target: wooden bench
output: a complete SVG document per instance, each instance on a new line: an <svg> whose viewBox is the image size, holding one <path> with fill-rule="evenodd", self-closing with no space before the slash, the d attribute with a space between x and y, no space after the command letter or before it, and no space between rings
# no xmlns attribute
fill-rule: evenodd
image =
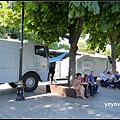
<svg viewBox="0 0 120 120"><path fill-rule="evenodd" d="M46 92L58 94L62 96L64 96L76 98L77 96L76 97L76 92L74 88L73 87L69 87L61 85L47 85L46 88ZM87 91L87 94L89 94L89 88Z"/></svg>

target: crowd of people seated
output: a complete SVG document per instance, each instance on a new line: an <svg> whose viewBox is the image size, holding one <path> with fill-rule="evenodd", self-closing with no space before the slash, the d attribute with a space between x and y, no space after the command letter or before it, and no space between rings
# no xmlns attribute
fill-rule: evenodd
<svg viewBox="0 0 120 120"><path fill-rule="evenodd" d="M98 86L94 81L93 70L92 72L91 70L90 75L85 74L83 78L81 73L77 73L76 76L76 77L73 83L73 88L75 89L77 97L79 97L79 96L83 99L87 100L88 99L87 92L88 87L90 91L90 96L95 97L95 94L99 93L98 90Z"/></svg>
<svg viewBox="0 0 120 120"><path fill-rule="evenodd" d="M118 87L118 83L120 82L120 75L118 71L117 70L115 75L112 71L110 71L106 72L108 71L103 71L100 75L100 82L102 87L107 87L108 88L112 87L116 89L117 91Z"/></svg>

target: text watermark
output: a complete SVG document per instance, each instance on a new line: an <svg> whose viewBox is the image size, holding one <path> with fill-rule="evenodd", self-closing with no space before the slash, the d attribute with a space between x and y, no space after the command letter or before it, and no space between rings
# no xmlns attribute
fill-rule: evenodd
<svg viewBox="0 0 120 120"><path fill-rule="evenodd" d="M120 105L120 103L113 103L107 102L109 103L104 103L106 109L108 107L114 108L112 107L119 107Z"/></svg>

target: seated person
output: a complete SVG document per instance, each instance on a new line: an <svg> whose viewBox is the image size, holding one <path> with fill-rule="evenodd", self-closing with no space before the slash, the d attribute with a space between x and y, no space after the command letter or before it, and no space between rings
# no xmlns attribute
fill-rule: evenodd
<svg viewBox="0 0 120 120"><path fill-rule="evenodd" d="M118 71L116 71L116 73L114 81L114 85L115 89L118 89L118 84L120 81L120 75Z"/></svg>
<svg viewBox="0 0 120 120"><path fill-rule="evenodd" d="M93 87L93 94L99 93L98 91L97 93L98 87L98 83L97 85L94 81L93 71L91 71L89 76L88 76L90 83Z"/></svg>
<svg viewBox="0 0 120 120"><path fill-rule="evenodd" d="M90 89L90 96L94 96L93 93L93 87L90 82L88 78L88 76L89 75L85 74L81 81L86 83L88 83L83 85L85 89L85 97L88 98L87 93L88 86Z"/></svg>
<svg viewBox="0 0 120 120"><path fill-rule="evenodd" d="M103 77L104 79L104 75L105 71L103 71L100 75L100 82L102 87L105 87L104 81Z"/></svg>
<svg viewBox="0 0 120 120"><path fill-rule="evenodd" d="M108 71L107 74L108 78L107 81L106 85L107 83L107 88L109 85L110 75L110 71Z"/></svg>
<svg viewBox="0 0 120 120"><path fill-rule="evenodd" d="M77 73L76 76L76 78L73 82L73 88L75 89L77 97L80 97L78 96L83 97L81 98L86 100L87 99L84 94L85 93L85 89L81 83L81 75L82 77L81 73Z"/></svg>
<svg viewBox="0 0 120 120"><path fill-rule="evenodd" d="M107 87L108 85L108 81L109 77L107 73L107 71L103 71L103 73L101 73L100 78L100 82L102 86L103 87Z"/></svg>
<svg viewBox="0 0 120 120"><path fill-rule="evenodd" d="M110 87L114 86L115 75L114 75L112 71L110 71L110 76L108 82L108 87Z"/></svg>

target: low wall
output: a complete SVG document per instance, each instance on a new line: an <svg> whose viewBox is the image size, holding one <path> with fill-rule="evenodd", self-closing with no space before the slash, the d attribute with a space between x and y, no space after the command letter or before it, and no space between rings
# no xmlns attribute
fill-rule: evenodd
<svg viewBox="0 0 120 120"><path fill-rule="evenodd" d="M61 85L47 85L46 88L46 92L48 92L58 94L62 96L66 96L76 98L77 96L76 97L76 92L74 88ZM87 90L87 94L89 94L90 93L88 88Z"/></svg>

